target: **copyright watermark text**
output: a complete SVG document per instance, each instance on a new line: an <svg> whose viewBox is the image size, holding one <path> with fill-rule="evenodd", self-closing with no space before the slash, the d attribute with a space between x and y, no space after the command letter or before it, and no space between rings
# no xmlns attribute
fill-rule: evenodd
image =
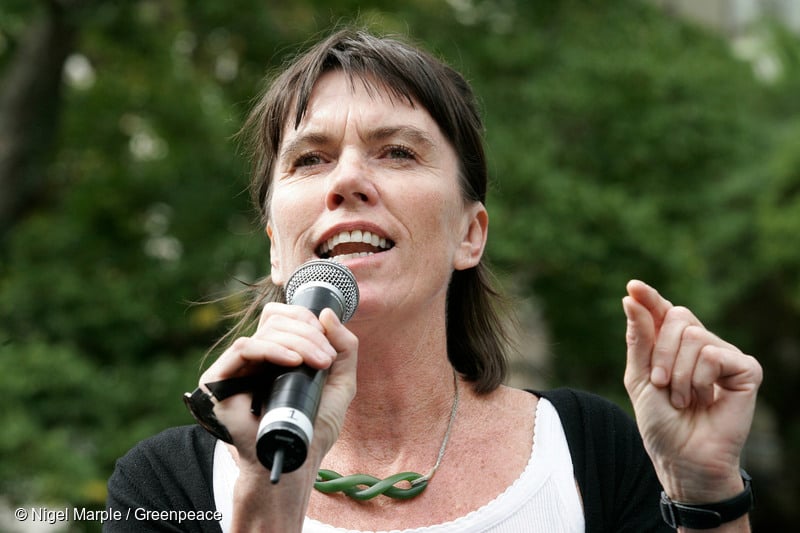
<svg viewBox="0 0 800 533"><path fill-rule="evenodd" d="M109 508L96 510L79 507L67 507L56 509L45 507L18 507L13 513L16 520L22 522L28 521L45 523L53 525L64 522L97 522L102 523L110 521L167 521L180 523L188 521L221 521L222 513L218 511L204 511L190 510L186 511L150 510L143 508L129 508L124 510Z"/></svg>

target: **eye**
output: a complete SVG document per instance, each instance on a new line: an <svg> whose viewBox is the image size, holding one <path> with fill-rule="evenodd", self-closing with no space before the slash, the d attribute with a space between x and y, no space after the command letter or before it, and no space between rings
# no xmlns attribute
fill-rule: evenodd
<svg viewBox="0 0 800 533"><path fill-rule="evenodd" d="M318 165L323 163L324 161L320 153L314 152L303 154L296 159L293 163L293 167L304 167Z"/></svg>
<svg viewBox="0 0 800 533"><path fill-rule="evenodd" d="M392 159L407 159L411 160L416 159L416 155L414 151L407 147L400 145L392 145L385 148L383 154L385 158Z"/></svg>

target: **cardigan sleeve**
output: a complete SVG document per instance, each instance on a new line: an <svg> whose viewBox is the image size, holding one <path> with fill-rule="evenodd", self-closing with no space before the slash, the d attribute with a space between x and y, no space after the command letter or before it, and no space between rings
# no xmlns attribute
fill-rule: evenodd
<svg viewBox="0 0 800 533"><path fill-rule="evenodd" d="M574 470L583 501L587 533L611 532L620 533L669 532L674 531L662 520L659 508L660 486L651 461L645 450L635 421L617 405L596 395L585 392L564 388L536 393L552 402L559 414L567 439Z"/></svg>
<svg viewBox="0 0 800 533"><path fill-rule="evenodd" d="M104 523L103 532L209 532L220 533L219 516L214 504L212 464L215 439L197 426L182 426L169 429L138 444L116 462L116 467L108 483L107 509L111 510L113 519Z"/></svg>

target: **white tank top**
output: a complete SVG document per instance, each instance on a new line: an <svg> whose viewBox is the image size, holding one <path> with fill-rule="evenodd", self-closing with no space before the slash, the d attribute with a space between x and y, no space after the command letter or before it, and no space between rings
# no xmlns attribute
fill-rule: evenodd
<svg viewBox="0 0 800 533"><path fill-rule="evenodd" d="M534 443L527 466L518 479L501 494L489 503L466 515L449 522L419 528L379 533L574 533L583 532L585 528L582 504L574 476L572 464L564 431L555 408L545 398L540 398L536 411ZM218 441L215 450L213 474L214 495L216 506L223 516L221 527L226 533L230 530L233 490L238 473L238 468L223 441ZM306 517L302 533L366 533L358 531L334 527Z"/></svg>

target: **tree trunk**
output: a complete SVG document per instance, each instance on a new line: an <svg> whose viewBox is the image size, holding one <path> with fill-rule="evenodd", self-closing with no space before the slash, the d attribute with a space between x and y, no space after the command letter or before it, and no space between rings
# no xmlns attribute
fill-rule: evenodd
<svg viewBox="0 0 800 533"><path fill-rule="evenodd" d="M73 49L77 31L69 21L66 4L54 0L46 2L26 32L0 83L0 243L4 240L11 228L41 196L46 189L46 171L56 136L59 113L63 63Z"/></svg>

